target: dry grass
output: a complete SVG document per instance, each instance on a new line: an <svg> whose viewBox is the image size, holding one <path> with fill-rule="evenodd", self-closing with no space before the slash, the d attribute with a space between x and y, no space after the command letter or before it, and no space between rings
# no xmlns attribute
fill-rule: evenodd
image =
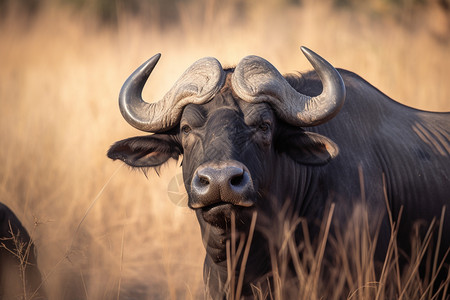
<svg viewBox="0 0 450 300"><path fill-rule="evenodd" d="M27 228L34 228L35 217L40 225L32 233L39 253L39 263L50 299L114 299L118 298L169 299L195 299L203 295L202 268L204 251L194 214L186 208L173 205L167 197L167 183L181 169L173 163L163 169L161 178L151 173L148 180L141 174L119 166L106 158L105 153L111 142L130 136L142 134L129 127L121 117L117 105L118 92L127 75L144 60L159 51L164 55L143 94L146 99L159 98L192 62L204 56L216 56L224 66L235 64L245 55L256 54L268 59L283 72L311 69L299 50L299 45L305 45L321 54L336 66L355 71L393 98L412 106L432 110L450 110L450 71L448 21L439 10L426 11L416 20L408 20L417 26L409 31L388 17L369 17L336 10L324 2L307 1L300 7L278 6L276 1L252 2L253 7L242 16L232 4L204 0L178 7L181 22L161 28L156 21L136 19L127 15L120 15L116 29L102 27L92 20L70 11L48 7L33 20L26 20L19 14L11 14L0 23L0 156L2 160L0 171L0 200L12 208ZM433 38L438 33L444 43Z"/></svg>
<svg viewBox="0 0 450 300"><path fill-rule="evenodd" d="M308 224L304 219L296 217L290 218L286 215L287 210L282 209L277 220L272 221L273 227L280 226L274 231L277 233L269 243L272 271L270 280L263 280L252 287L254 299L309 299L313 300L326 299L378 299L449 299L450 272L437 257L436 249L432 249L433 239L441 240L445 234L442 230L445 212L444 207L441 217L432 221L424 237L415 236L413 248L407 264L403 269L399 263L399 257L406 255L398 247L396 237L397 237L402 213L397 216L389 215L391 229L385 261L374 261L379 232L370 230L370 224L381 220L373 221L373 216L363 204L356 208L351 219L341 228L332 222L335 205L331 204L322 222L320 233L314 243L308 233ZM228 280L225 285L227 300L239 299L242 291L242 276L248 256L248 247L253 235L257 214L254 212L247 241L242 233L238 235L232 225L231 238L227 243ZM296 227L304 230L304 239L296 242L293 236ZM428 271L423 277L419 277L418 269L427 264ZM445 277L438 281L439 271ZM244 265L235 264L241 258ZM444 256L450 255L449 248Z"/></svg>

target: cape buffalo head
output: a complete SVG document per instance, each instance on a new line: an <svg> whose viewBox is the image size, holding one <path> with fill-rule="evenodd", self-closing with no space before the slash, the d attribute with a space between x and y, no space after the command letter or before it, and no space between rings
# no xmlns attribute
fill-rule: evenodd
<svg viewBox="0 0 450 300"><path fill-rule="evenodd" d="M137 69L123 85L119 99L120 109L127 122L140 130L154 133L147 136L130 138L116 143L109 149L108 156L112 159L119 159L132 167L141 168L158 167L171 158L176 159L181 155L184 182L189 198L188 206L195 210L203 232L207 226L213 238L205 243L208 255L218 264L226 259L224 248L232 214L236 219L237 229L249 227L253 211L263 212L270 216L271 200L285 200L288 196L285 192L297 188L287 178L296 176L293 164L309 166L325 164L339 153L336 145L326 137L306 131L301 128L322 124L335 116L343 104L345 97L345 89L341 76L329 63L312 51L302 47L302 51L313 66L322 81L323 92L316 96L308 96L297 92L281 74L268 61L256 56L248 56L241 60L235 68L224 70L215 58L202 58L189 67L162 100L152 103L145 102L141 96L144 84L160 58L159 54L155 55Z"/></svg>

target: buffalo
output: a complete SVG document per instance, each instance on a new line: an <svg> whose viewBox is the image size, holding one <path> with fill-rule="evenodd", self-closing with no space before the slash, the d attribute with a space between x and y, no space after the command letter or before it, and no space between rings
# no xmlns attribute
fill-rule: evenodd
<svg viewBox="0 0 450 300"><path fill-rule="evenodd" d="M369 230L377 239L375 258L382 261L388 250L390 237L395 226L398 247L401 253L411 253L411 233L419 226L419 236L424 237L427 226L436 225L444 234L435 235L431 242L441 247L435 251L444 263L440 272L446 275L449 261L444 252L450 247L450 209L444 209L450 205L450 114L421 111L395 102L356 74L333 66L313 51L302 46L302 51L315 70L302 74L282 75L270 62L258 56L246 56L235 67L224 69L216 59L208 57L199 60L189 67L160 101L149 103L142 100L141 91L161 56L157 54L139 67L125 82L119 96L120 111L127 122L139 130L154 134L117 141L108 151L108 158L118 159L135 168L157 168L170 159L182 158L183 179L188 196L188 206L195 211L204 239L205 249L204 280L210 295L218 299L235 292L230 290L229 245L233 232L249 243L233 271L241 283L233 285L240 295L251 296L256 286L273 285L271 258L279 249L273 241L277 239L276 223L282 211L285 220L299 218L306 222L308 230L298 225L294 230L295 241L301 243L306 233L311 241L321 234L323 227L319 221L332 214L330 234L337 236L361 206L369 213ZM324 258L333 261L333 251L328 251Z"/></svg>
<svg viewBox="0 0 450 300"><path fill-rule="evenodd" d="M41 280L41 275L37 265L37 259L34 245L27 231L13 212L4 204L0 203L0 299L47 299Z"/></svg>

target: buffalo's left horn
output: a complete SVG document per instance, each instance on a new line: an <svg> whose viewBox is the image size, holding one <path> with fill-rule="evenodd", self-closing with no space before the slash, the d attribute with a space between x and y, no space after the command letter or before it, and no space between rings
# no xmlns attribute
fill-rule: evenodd
<svg viewBox="0 0 450 300"><path fill-rule="evenodd" d="M166 95L160 101L153 103L148 103L143 100L141 95L144 85L157 63L161 55L156 54L133 72L123 85L119 97L119 104L121 113L127 122L139 130L150 132L159 132L167 130L175 126L179 120L183 109L187 104L192 103L201 104L209 101L219 91L223 84L225 79L224 72L219 62L214 58L209 57L201 59L196 62L185 71Z"/></svg>
<svg viewBox="0 0 450 300"><path fill-rule="evenodd" d="M236 67L232 77L232 81L233 89L242 100L249 102L266 102L271 104L276 111L278 116L294 126L315 126L326 122L335 116L343 105L345 98L345 87L342 79L337 70L321 57L312 51L302 46L301 49L318 74L323 84L323 91L319 96L311 97L297 92L278 71L275 67L263 58L256 56L248 56L242 59Z"/></svg>

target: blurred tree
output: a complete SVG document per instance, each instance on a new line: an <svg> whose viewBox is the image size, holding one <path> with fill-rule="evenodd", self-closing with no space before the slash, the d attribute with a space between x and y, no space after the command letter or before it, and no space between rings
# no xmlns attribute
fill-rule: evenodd
<svg viewBox="0 0 450 300"><path fill-rule="evenodd" d="M19 11L27 16L36 14L38 11L40 7L41 1L37 0L0 0L0 17L3 17L8 13L12 11Z"/></svg>
<svg viewBox="0 0 450 300"><path fill-rule="evenodd" d="M173 21L177 16L178 11L177 8L179 3L184 0L114 0L116 1L108 0L58 0L59 1L71 5L77 9L80 9L94 15L104 22L111 23L115 23L119 15L123 13L146 17L150 15L156 15L160 16L160 20L167 21Z"/></svg>
<svg viewBox="0 0 450 300"><path fill-rule="evenodd" d="M436 2L442 9L448 10L450 7L450 0L368 0L364 1L354 0L332 0L337 6L353 8L361 8L363 7L369 10L376 10L381 7L390 10L394 9L413 8L418 8L431 5Z"/></svg>
<svg viewBox="0 0 450 300"><path fill-rule="evenodd" d="M116 23L120 14L130 14L135 16L146 17L158 16L159 21L163 24L170 23L178 19L180 6L192 2L197 2L205 5L214 0L0 0L0 16L7 14L12 8L17 11L24 12L29 15L33 15L38 11L40 6L48 5L52 6L57 5L62 5L71 7L71 8L91 15L105 23ZM450 13L450 0L368 0L364 1L356 0L328 0L339 8L364 11L370 14L381 15L414 11L429 6L437 4L440 8ZM259 1L234 0L232 1L226 1L228 5L236 6L237 11L241 11L245 14L245 9L250 9L255 4L259 3ZM264 4L275 4L279 7L281 6L300 5L304 2L311 0L269 0Z"/></svg>

